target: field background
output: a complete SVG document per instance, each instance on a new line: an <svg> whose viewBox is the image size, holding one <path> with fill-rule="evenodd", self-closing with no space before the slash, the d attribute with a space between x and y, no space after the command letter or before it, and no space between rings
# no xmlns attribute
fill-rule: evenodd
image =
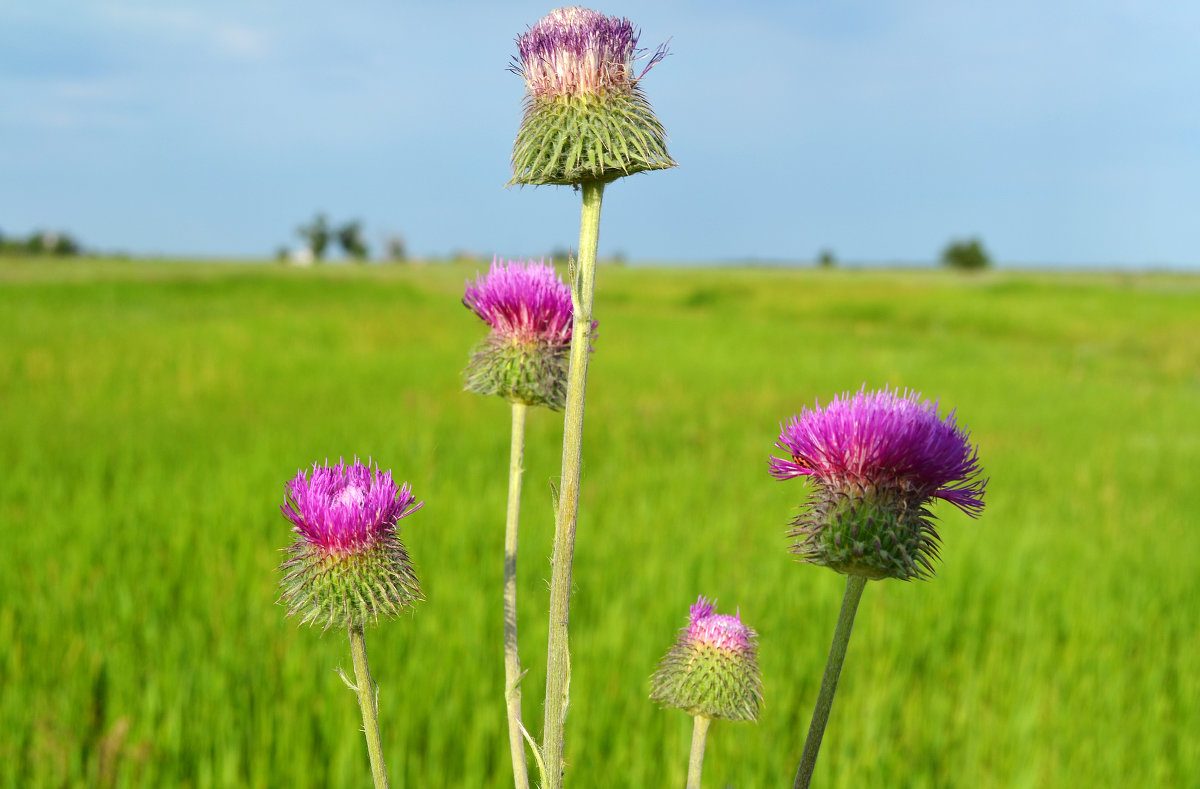
<svg viewBox="0 0 1200 789"><path fill-rule="evenodd" d="M569 787L683 786L691 719L648 702L648 678L702 592L758 629L767 701L759 724L716 723L709 734L706 787L790 787L844 587L839 575L790 560L784 530L807 493L802 481L776 482L765 471L779 422L819 397L887 384L937 395L970 428L991 481L980 520L939 505L944 560L934 581L867 586L814 783L824 787L1200 786L1200 278L1181 275L652 269L602 268L595 310L601 330L591 370L572 620L573 678L567 749ZM278 512L285 480L316 460L369 456L411 483L426 505L402 531L429 597L412 616L368 632L392 786L510 787L502 692L500 583L509 417L506 403L462 393L459 373L484 327L458 302L473 265L295 269L258 265L25 261L0 265L0 787L368 787L370 780L357 703L333 670L350 664L345 634L298 628L274 602L288 525ZM519 571L526 723L540 733L552 512L548 494L560 462L561 415L530 413Z"/></svg>

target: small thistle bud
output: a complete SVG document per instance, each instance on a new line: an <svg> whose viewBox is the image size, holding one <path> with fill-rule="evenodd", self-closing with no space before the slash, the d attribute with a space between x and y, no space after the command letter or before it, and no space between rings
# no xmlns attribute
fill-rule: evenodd
<svg viewBox="0 0 1200 789"><path fill-rule="evenodd" d="M815 483L807 508L794 522L788 535L798 540L792 549L801 560L870 579L895 578L903 580L932 577L939 541L928 506L934 498L946 499L974 518L982 511L986 479L982 479L976 448L969 441L969 433L956 427L954 411L944 419L938 417L938 405L913 392L869 391L835 397L826 408L805 409L782 427L776 446L788 453L785 458L770 458L770 473L780 480L805 475Z"/></svg>
<svg viewBox="0 0 1200 789"><path fill-rule="evenodd" d="M575 185L591 182L605 183L628 174L676 166L666 150L666 134L640 88L640 79L666 55L665 45L656 50L640 73L635 75L639 35L628 19L607 16L580 6L556 9L517 38L519 54L510 69L523 78L527 89L522 123L514 145L512 184Z"/></svg>
<svg viewBox="0 0 1200 789"><path fill-rule="evenodd" d="M398 488L390 473L369 468L357 460L349 467L342 461L331 467L314 464L310 478L302 470L287 485L287 498L281 509L299 539L287 549L289 557L284 563L281 600L288 606L288 615L299 615L301 623L361 627L381 616L395 616L422 598L418 581L398 532L398 521L423 506L423 502L416 503L407 482Z"/></svg>
<svg viewBox="0 0 1200 789"><path fill-rule="evenodd" d="M481 394L497 394L512 402L545 406L561 411L565 403L570 346L573 327L573 311L570 290L559 278L552 266L543 262L510 261L503 264L496 258L486 277L478 276L474 285L468 282L462 303L491 326L491 333L475 349L464 373L466 390Z"/></svg>
<svg viewBox="0 0 1200 789"><path fill-rule="evenodd" d="M693 715L732 720L756 721L762 698L761 675L756 661L757 637L755 631L744 624L738 615L720 615L715 612L715 604L702 596L690 607L688 627L682 629L675 644L660 662L658 669L652 677L651 698L664 706L681 709Z"/></svg>

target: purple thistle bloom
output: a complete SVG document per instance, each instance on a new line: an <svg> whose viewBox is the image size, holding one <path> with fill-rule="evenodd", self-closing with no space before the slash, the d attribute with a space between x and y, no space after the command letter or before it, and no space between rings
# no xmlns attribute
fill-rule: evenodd
<svg viewBox="0 0 1200 789"><path fill-rule="evenodd" d="M938 405L913 392L863 391L834 398L823 410L818 405L790 418L775 444L789 456L769 459L770 474L781 480L805 475L816 482L809 511L798 518L790 535L801 539L794 549L804 561L830 566L840 572L873 578L894 577L904 579L932 575L931 557L936 557L938 540L927 506L932 498L946 499L974 518L982 511L985 486L976 450L965 431L957 427L953 411L944 420L938 416Z"/></svg>
<svg viewBox="0 0 1200 789"><path fill-rule="evenodd" d="M519 55L511 69L525 79L527 89L532 96L599 93L605 91L630 91L644 74L666 55L665 44L656 51L640 74L633 76L639 33L628 19L608 16L583 7L568 7L554 10L517 39Z"/></svg>
<svg viewBox="0 0 1200 789"><path fill-rule="evenodd" d="M521 260L503 262L496 256L486 277L478 275L474 284L468 282L462 303L486 322L496 333L513 342L527 344L547 344L568 345L571 339L573 311L570 289L559 278L554 268L543 261L527 263Z"/></svg>
<svg viewBox="0 0 1200 789"><path fill-rule="evenodd" d="M576 185L591 182L605 183L636 172L672 167L675 163L667 153L665 132L639 87L640 79L667 55L665 44L655 51L639 74L634 69L643 51L637 47L639 33L628 19L612 17L579 6L554 10L517 38L518 54L510 69L523 78L527 89L523 120L513 149L513 183Z"/></svg>
<svg viewBox="0 0 1200 789"><path fill-rule="evenodd" d="M944 420L938 417L938 403L924 400L915 392L900 393L885 390L835 396L826 408L804 409L783 427L777 446L790 453L790 459L770 458L771 474L782 480L802 475L815 476L827 484L896 485L911 489L923 498L936 497L950 501L974 517L982 510L985 481L977 478L980 468L976 452L968 440L970 435L956 427L953 410Z"/></svg>
<svg viewBox="0 0 1200 789"><path fill-rule="evenodd" d="M292 524L298 540L287 549L281 599L289 604L288 615L300 614L302 624L363 624L377 620L380 613L392 616L423 598L406 550L399 538L398 521L421 508L424 502L416 502L408 484L396 485L390 471L382 472L356 460L348 467L342 459L336 466L314 464L311 475L301 471L287 484L287 497L280 510Z"/></svg>
<svg viewBox="0 0 1200 789"><path fill-rule="evenodd" d="M714 602L701 596L689 609L689 621L651 679L652 685L651 698L665 706L682 709L693 715L734 720L756 720L762 698L761 676L757 664L757 634L735 615L717 615Z"/></svg>
<svg viewBox="0 0 1200 789"><path fill-rule="evenodd" d="M552 265L541 262L510 261L505 263L496 257L486 277L478 276L474 284L468 282L462 303L492 327L489 336L475 348L465 373L467 390L482 394L498 394L513 402L547 406L558 411L564 407L573 323L573 308L570 290L559 278Z"/></svg>

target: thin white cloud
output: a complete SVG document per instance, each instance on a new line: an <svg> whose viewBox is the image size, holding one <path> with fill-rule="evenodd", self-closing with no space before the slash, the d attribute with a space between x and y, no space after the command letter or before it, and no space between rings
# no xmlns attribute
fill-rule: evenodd
<svg viewBox="0 0 1200 789"><path fill-rule="evenodd" d="M138 113L132 107L138 102L135 92L128 80L114 77L51 77L36 80L0 79L0 91L13 105L22 107L22 112L12 114L0 120L0 128L19 129L43 129L49 131L129 131L137 126Z"/></svg>
<svg viewBox="0 0 1200 789"><path fill-rule="evenodd" d="M241 25L222 25L215 28L212 32L218 50L224 54L234 58L246 60L259 60L264 59L269 55L271 50L267 36L260 32Z"/></svg>
<svg viewBox="0 0 1200 789"><path fill-rule="evenodd" d="M240 60L263 60L272 54L271 37L265 32L241 20L229 18L234 15L231 9L217 6L189 7L177 7L118 2L106 4L100 8L106 17L127 30L160 38L172 38L184 43L199 43L211 53L225 59Z"/></svg>

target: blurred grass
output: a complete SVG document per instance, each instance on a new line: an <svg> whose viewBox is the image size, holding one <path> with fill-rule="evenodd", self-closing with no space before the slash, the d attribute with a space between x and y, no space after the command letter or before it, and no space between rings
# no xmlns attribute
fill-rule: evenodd
<svg viewBox="0 0 1200 789"><path fill-rule="evenodd" d="M972 430L991 481L980 521L940 506L944 562L931 583L871 583L865 594L815 780L819 786L1194 786L1200 783L1200 533L1200 278L1178 275L732 270L602 269L598 280L599 339L591 370L572 618L573 678L567 747L571 787L683 785L691 719L648 702L648 677L701 592L759 630L767 703L758 725L716 724L709 737L706 783L746 788L790 785L831 637L843 579L790 561L783 532L806 490L765 474L779 422L818 397L884 383L934 394ZM287 478L318 459L369 455L410 483L427 505L404 529L429 599L410 617L369 631L368 648L379 685L384 747L394 786L495 787L510 785L502 691L500 586L508 406L460 392L459 371L483 327L458 303L469 266L292 269L260 265L5 262L0 264L0 520L7 561L0 578L0 786L367 786L370 780L356 703L332 669L350 665L345 634L298 629L274 602L287 525L277 511ZM552 485L559 468L561 416L538 410L530 417L519 572L526 724L540 732Z"/></svg>

